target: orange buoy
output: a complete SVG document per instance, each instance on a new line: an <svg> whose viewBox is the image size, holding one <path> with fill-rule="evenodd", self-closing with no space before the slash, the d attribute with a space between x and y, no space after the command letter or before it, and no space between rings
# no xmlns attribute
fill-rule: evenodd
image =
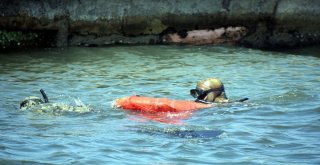
<svg viewBox="0 0 320 165"><path fill-rule="evenodd" d="M118 99L115 102L116 107L128 110L140 111L145 112L173 112L190 111L199 109L212 107L212 105L210 104L205 104L192 101L184 100L174 100L166 98L154 98L150 97L134 96L128 96L130 97L126 97Z"/></svg>

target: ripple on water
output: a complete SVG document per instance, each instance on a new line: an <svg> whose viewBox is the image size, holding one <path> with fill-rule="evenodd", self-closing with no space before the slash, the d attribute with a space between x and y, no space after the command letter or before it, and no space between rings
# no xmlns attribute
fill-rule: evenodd
<svg viewBox="0 0 320 165"><path fill-rule="evenodd" d="M319 153L319 105L320 97L318 89L320 73L320 59L315 57L296 55L243 48L216 46L139 46L135 47L81 48L54 49L4 54L0 54L0 103L0 131L0 164L77 164L229 164L320 164ZM218 77L223 81L229 98L234 100L249 97L247 102L239 104L216 105L212 108L192 112L189 116L170 123L153 121L138 114L111 108L111 103L114 99L134 94L190 100L189 90L195 87L195 82L208 77ZM85 104L93 107L93 112L84 114L63 113L58 115L40 114L18 110L20 100L30 95L40 96L39 88L44 88L52 102L61 102L74 105L74 99L79 98ZM200 133L206 133L222 131L221 135L203 139ZM176 114L169 114L166 119L174 118Z"/></svg>

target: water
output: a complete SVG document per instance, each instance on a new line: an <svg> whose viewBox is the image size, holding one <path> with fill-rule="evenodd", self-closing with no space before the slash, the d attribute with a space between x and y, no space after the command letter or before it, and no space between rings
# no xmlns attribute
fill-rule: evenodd
<svg viewBox="0 0 320 165"><path fill-rule="evenodd" d="M75 48L42 50L29 52L0 54L0 131L0 164L298 164L320 164L320 96L319 92L320 72L320 52L318 48L312 56L305 51L294 53L286 53L262 51L243 48L216 46L212 47L200 46L137 46L133 47ZM150 120L140 115L117 109L111 108L111 104L114 99L135 94L158 97L190 100L189 89L194 88L197 81L209 77L218 77L224 82L228 97L234 100L249 96L250 100L243 104L237 103L217 106L213 108L196 111L184 119L172 117L175 122L170 122L170 115L162 122ZM51 101L72 104L78 99L95 110L89 113L43 114L19 110L19 101L30 95L41 96L39 92L41 88L45 89ZM185 131L219 131L223 134L211 137L179 136L175 133Z"/></svg>

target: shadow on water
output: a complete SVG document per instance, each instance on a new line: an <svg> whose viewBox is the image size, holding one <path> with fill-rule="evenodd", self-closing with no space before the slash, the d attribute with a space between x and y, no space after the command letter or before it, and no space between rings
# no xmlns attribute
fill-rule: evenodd
<svg viewBox="0 0 320 165"><path fill-rule="evenodd" d="M317 45L315 46L306 47L302 48L298 48L289 50L280 50L280 52L293 54L296 55L311 56L317 57L320 58L320 45Z"/></svg>
<svg viewBox="0 0 320 165"><path fill-rule="evenodd" d="M206 139L217 138L222 135L225 132L221 130L210 130L202 128L190 128L172 127L168 127L162 128L154 126L142 125L138 125L136 126L128 126L128 130L137 132L139 134L145 134L153 136L162 136L170 138L185 138L189 139L196 138Z"/></svg>

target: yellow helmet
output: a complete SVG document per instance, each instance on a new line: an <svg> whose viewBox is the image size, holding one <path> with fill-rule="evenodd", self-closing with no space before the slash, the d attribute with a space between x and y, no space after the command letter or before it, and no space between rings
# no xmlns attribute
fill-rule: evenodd
<svg viewBox="0 0 320 165"><path fill-rule="evenodd" d="M194 97L197 98L196 101L205 102L228 102L225 92L224 86L222 82L219 79L215 78L209 78L205 80L200 80L197 84L196 89L194 89L190 90L190 94Z"/></svg>

